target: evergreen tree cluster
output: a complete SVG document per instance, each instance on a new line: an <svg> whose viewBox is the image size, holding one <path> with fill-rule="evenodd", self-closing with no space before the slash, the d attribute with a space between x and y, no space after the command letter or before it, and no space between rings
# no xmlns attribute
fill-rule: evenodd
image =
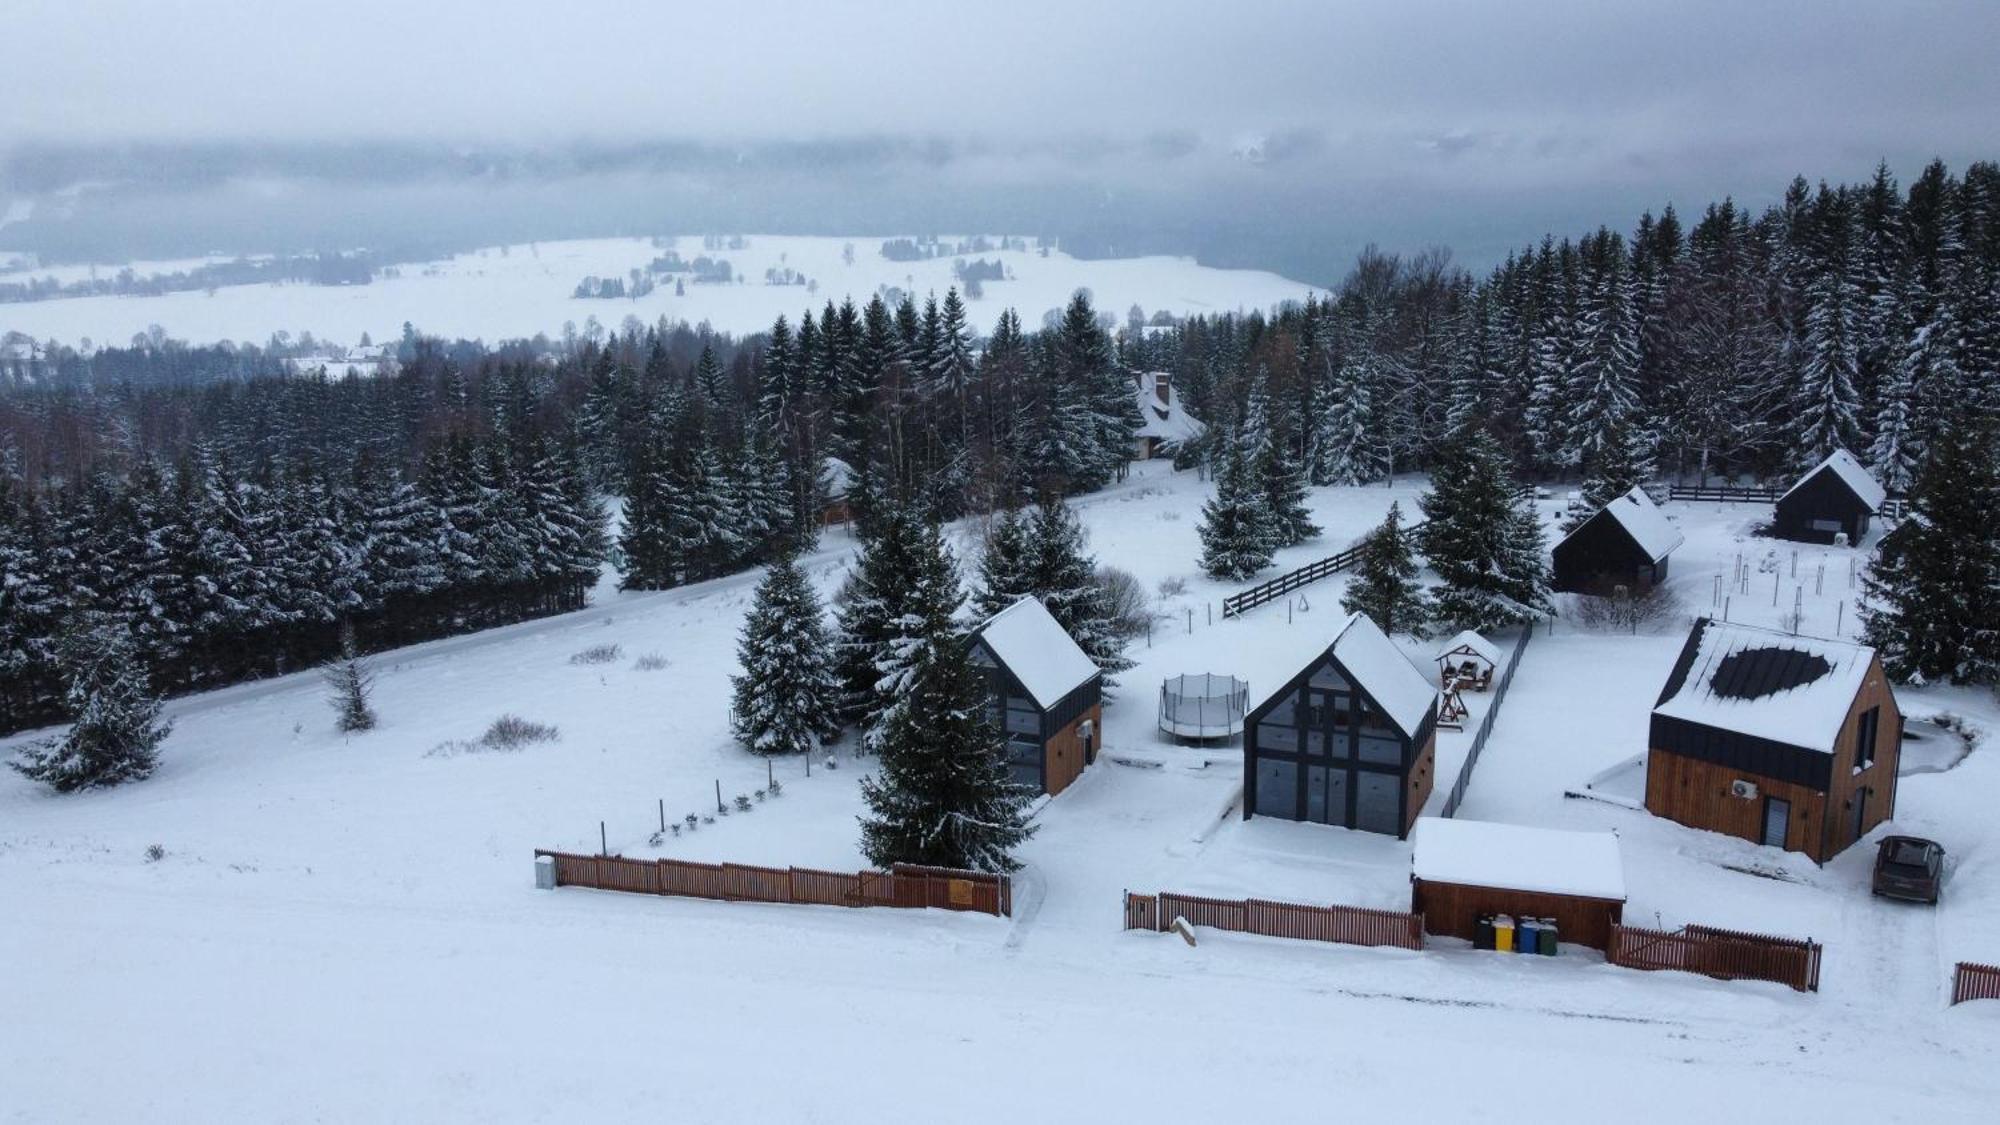
<svg viewBox="0 0 2000 1125"><path fill-rule="evenodd" d="M1134 666L1123 654L1106 588L1098 581L1096 560L1087 552L1083 527L1073 511L1058 499L1028 511L1006 510L996 518L982 559L973 609L982 622L1026 596L1040 600L1052 616L1105 673L1104 686L1108 689L1116 684L1115 675Z"/></svg>
<svg viewBox="0 0 2000 1125"><path fill-rule="evenodd" d="M1910 683L2000 684L2000 532L1995 531L1994 516L2000 509L2000 431L1988 420L1946 426L1914 479L1907 517L1885 535L1866 576L1865 634L1893 678Z"/></svg>

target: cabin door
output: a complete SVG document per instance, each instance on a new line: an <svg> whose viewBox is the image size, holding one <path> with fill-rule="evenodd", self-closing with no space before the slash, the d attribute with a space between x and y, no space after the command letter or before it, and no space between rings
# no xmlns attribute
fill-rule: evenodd
<svg viewBox="0 0 2000 1125"><path fill-rule="evenodd" d="M1767 796L1764 810L1762 844L1784 849L1789 831L1790 801Z"/></svg>

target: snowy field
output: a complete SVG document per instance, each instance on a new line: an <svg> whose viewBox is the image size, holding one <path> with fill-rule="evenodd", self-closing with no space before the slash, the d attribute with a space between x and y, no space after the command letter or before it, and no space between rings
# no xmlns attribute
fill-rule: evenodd
<svg viewBox="0 0 2000 1125"><path fill-rule="evenodd" d="M1545 1121L1991 1120L2000 1086L2000 1002L1945 1006L1951 962L2000 959L2000 751L1993 742L1961 759L1920 716L1948 709L2000 730L1992 695L1929 689L1901 695L1924 742L1912 745L1893 829L1937 836L1953 853L1944 904L1935 910L1872 900L1865 889L1872 848L1856 847L1826 867L1566 792L1643 750L1647 714L1685 630L1681 623L1629 635L1583 633L1569 617L1530 644L1461 816L1620 832L1634 923L1699 921L1825 941L1824 992L1616 969L1583 949L1555 959L1504 958L1446 944L1418 954L1202 932L1196 949L1171 936L1120 933L1119 892L1164 890L1407 908L1409 845L1381 836L1239 816L1240 750L1167 746L1154 730L1160 680L1183 671L1230 673L1266 683L1299 632L1337 623L1338 578L1228 623L1206 614L1229 589L1195 571L1201 482L1154 462L1079 506L1101 561L1133 571L1149 589L1184 579L1116 692L1098 765L1040 812L1011 918L722 903L532 887L533 848L597 849L600 819L613 852L856 868L861 761L776 763L785 795L653 848L661 800L670 819L764 785L767 768L726 736L727 678L754 574L653 595L601 590L585 612L406 649L378 661L381 730L342 739L314 676L291 677L180 700L156 777L119 790L56 798L10 774L0 780L0 1036L0 1120L413 1120L1190 1121L1396 1114L1430 1120L1522 1113ZM1760 508L1667 505L1687 537L1672 571L1689 612L1703 612L1746 551L1753 593L1732 595L1731 618L1769 624L1792 605L1791 580L1753 569L1773 549L1788 574L1791 546L1747 536ZM1315 492L1323 538L1280 557L1286 569L1352 542L1397 498L1412 512L1421 480ZM1801 547L1806 631L1855 631L1844 550ZM561 739L513 753L435 754L507 712L558 726ZM808 564L823 592L837 584L854 544L835 532ZM1466 735L1442 735L1438 788L1449 787ZM602 643L620 646L613 663L573 665L570 656Z"/></svg>
<svg viewBox="0 0 2000 1125"><path fill-rule="evenodd" d="M560 335L567 321L581 328L591 316L613 330L629 315L649 324L661 316L739 334L767 330L781 313L796 322L803 311L851 296L859 305L884 286L941 297L955 283L952 257L913 262L890 261L879 253L883 237L750 236L744 250L703 250L701 238L572 240L488 248L433 262L399 264L399 276L353 287L276 284L243 285L146 297L89 297L0 305L0 333L18 330L39 340L123 342L157 323L172 337L203 343L224 339L261 343L280 330L352 346L365 332L378 342L397 338L406 320L432 336L496 339ZM1010 278L984 283L984 297L969 303L969 319L980 334L990 332L1001 311L1012 306L1032 328L1048 310L1059 309L1079 287L1092 290L1097 307L1122 319L1131 306L1183 315L1257 309L1306 298L1312 287L1263 271L1214 269L1180 257L1079 260L1057 251L989 251L966 258L1002 263ZM701 255L729 260L742 284L686 284L684 296L675 296L674 275L660 275L661 287L639 299L577 299L571 294L585 276L624 279L670 249L690 261ZM54 275L67 282L91 275L89 266L0 274L0 282ZM818 286L765 284L768 269L797 271ZM193 268L197 261L135 264L138 274ZM96 276L112 277L119 267L96 267ZM855 262L848 266L842 251L851 243Z"/></svg>

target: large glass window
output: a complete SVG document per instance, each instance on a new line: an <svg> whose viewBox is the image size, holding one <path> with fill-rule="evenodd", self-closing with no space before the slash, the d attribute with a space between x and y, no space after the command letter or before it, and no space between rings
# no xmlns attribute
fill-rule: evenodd
<svg viewBox="0 0 2000 1125"><path fill-rule="evenodd" d="M1298 818L1298 764L1290 761L1259 758L1257 767L1255 791L1255 814L1290 819Z"/></svg>
<svg viewBox="0 0 2000 1125"><path fill-rule="evenodd" d="M1393 835L1401 832L1400 801L1402 782L1401 775L1368 771L1356 771L1355 815L1354 828Z"/></svg>
<svg viewBox="0 0 2000 1125"><path fill-rule="evenodd" d="M1009 740L1007 747L1011 777L1017 784L1040 792L1043 785L1041 771L1044 750L1041 743L1016 738Z"/></svg>
<svg viewBox="0 0 2000 1125"><path fill-rule="evenodd" d="M1010 734L1024 734L1038 737L1041 730L1041 717L1030 701L1018 698L1009 698L1006 705L1005 730Z"/></svg>
<svg viewBox="0 0 2000 1125"><path fill-rule="evenodd" d="M1296 754L1301 748L1299 724L1305 717L1298 692L1290 692L1276 699L1257 725L1257 745L1260 750Z"/></svg>
<svg viewBox="0 0 2000 1125"><path fill-rule="evenodd" d="M1879 732L1880 711L1879 706L1870 709L1862 714L1857 721L1857 738L1855 764L1856 770L1865 769L1873 765L1876 754L1876 745Z"/></svg>

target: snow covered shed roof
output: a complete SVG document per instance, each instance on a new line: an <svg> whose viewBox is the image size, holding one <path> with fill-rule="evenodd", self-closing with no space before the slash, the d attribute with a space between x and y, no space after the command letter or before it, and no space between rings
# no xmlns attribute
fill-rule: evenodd
<svg viewBox="0 0 2000 1125"><path fill-rule="evenodd" d="M1466 630L1453 637L1440 648L1436 655L1436 660L1443 661L1463 650L1471 652L1497 668L1501 661L1501 653L1498 647L1473 630Z"/></svg>
<svg viewBox="0 0 2000 1125"><path fill-rule="evenodd" d="M1886 491L1857 459L1845 449L1837 449L1816 467L1802 476L1780 499L1779 504L1820 473L1830 471L1871 511L1879 510L1886 498Z"/></svg>
<svg viewBox="0 0 2000 1125"><path fill-rule="evenodd" d="M1428 882L1618 901L1625 901L1626 891L1619 841L1615 833L1560 830L1425 816L1418 819L1413 834L1412 874L1416 879Z"/></svg>
<svg viewBox="0 0 2000 1125"><path fill-rule="evenodd" d="M1142 423L1133 433L1135 438L1152 438L1169 442L1189 441L1199 438L1205 431L1205 425L1187 412L1167 374L1160 372L1143 372L1138 375L1135 389ZM1164 389L1164 402L1160 392Z"/></svg>
<svg viewBox="0 0 2000 1125"><path fill-rule="evenodd" d="M1656 563L1682 544L1684 536L1657 507L1642 488L1635 488L1605 505L1591 520L1603 516L1616 522L1648 558ZM1571 532L1571 537L1581 532L1589 519Z"/></svg>
<svg viewBox="0 0 2000 1125"><path fill-rule="evenodd" d="M1653 714L1828 754L1833 753L1841 730L1872 665L1875 650L1848 642L1786 634L1778 631L1705 619L1696 622L1655 708Z"/></svg>
<svg viewBox="0 0 2000 1125"><path fill-rule="evenodd" d="M833 457L826 457L823 462L820 477L823 487L829 500L837 500L845 498L851 488L855 475L853 469L843 460Z"/></svg>
<svg viewBox="0 0 2000 1125"><path fill-rule="evenodd" d="M1419 670L1371 619L1357 612L1341 617L1330 635L1308 628L1288 630L1299 635L1291 643L1283 679L1272 679L1251 701L1248 710L1254 713L1279 694L1322 655L1330 652L1349 678L1379 705L1405 734L1415 738L1438 694L1430 676Z"/></svg>
<svg viewBox="0 0 2000 1125"><path fill-rule="evenodd" d="M1036 597L1025 596L987 620L975 633L1045 712L1100 673L1098 667Z"/></svg>

